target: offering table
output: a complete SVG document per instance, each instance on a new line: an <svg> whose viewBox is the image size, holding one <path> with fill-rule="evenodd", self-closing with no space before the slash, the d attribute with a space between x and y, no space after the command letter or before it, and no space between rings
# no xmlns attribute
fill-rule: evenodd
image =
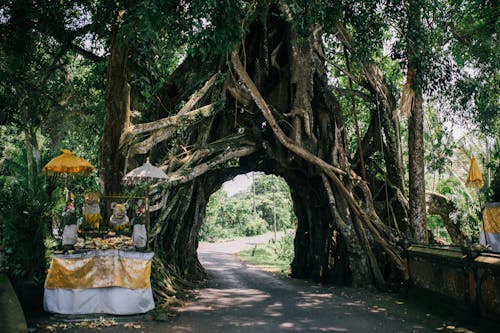
<svg viewBox="0 0 500 333"><path fill-rule="evenodd" d="M105 250L90 250L85 252L72 254L60 254L53 257L45 283L44 298L44 309L49 312L64 314L81 314L102 313L122 315L144 313L154 308L154 303L150 281L151 264L154 252L147 252L127 251L115 249L107 249Z"/></svg>

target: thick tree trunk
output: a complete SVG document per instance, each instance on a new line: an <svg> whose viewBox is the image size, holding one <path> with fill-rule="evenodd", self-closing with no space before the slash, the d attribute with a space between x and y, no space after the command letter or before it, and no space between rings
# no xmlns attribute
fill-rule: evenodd
<svg viewBox="0 0 500 333"><path fill-rule="evenodd" d="M298 175L288 180L290 187L296 216L299 222L294 242L295 256L291 265L292 277L313 279L317 281L332 282L342 285L366 286L372 284L369 260L357 237L351 222L344 217L349 215L348 205L339 193L335 193L326 178L316 177L312 179L302 175ZM323 188L322 192L317 190Z"/></svg>
<svg viewBox="0 0 500 333"><path fill-rule="evenodd" d="M410 224L413 230L414 241L422 243L427 241L425 209L425 190L424 167L424 154L423 121L424 117L421 74L419 70L421 58L421 38L418 34L422 29L421 14L422 6L419 0L410 0L408 8L408 51L407 85L414 98L407 100L410 105L410 112L408 124L409 174L409 212Z"/></svg>
<svg viewBox="0 0 500 333"><path fill-rule="evenodd" d="M412 113L409 119L408 131L409 133L408 139L409 155L409 216L414 235L415 241L422 243L427 239L425 227L425 191L424 168L424 153L423 130L423 118L422 97L416 94L412 109Z"/></svg>
<svg viewBox="0 0 500 333"><path fill-rule="evenodd" d="M124 130L129 127L130 115L130 87L128 83L127 63L128 49L126 42L118 39L115 29L112 36L112 42L111 53L109 59L106 83L106 101L105 99L106 113L104 123L104 128L100 152L100 168L101 190L104 195L108 195L121 192L121 180L124 174L124 168L125 158L119 149L120 145L120 138Z"/></svg>

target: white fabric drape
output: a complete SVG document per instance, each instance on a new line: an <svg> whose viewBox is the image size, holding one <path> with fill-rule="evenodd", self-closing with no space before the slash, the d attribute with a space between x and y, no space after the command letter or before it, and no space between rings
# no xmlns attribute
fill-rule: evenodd
<svg viewBox="0 0 500 333"><path fill-rule="evenodd" d="M144 313L151 310L155 307L151 288L141 289L129 289L117 287L110 287L108 288L74 289L45 289L44 298L44 307L45 311L63 314L84 314L101 313L121 315L127 315L140 313Z"/></svg>

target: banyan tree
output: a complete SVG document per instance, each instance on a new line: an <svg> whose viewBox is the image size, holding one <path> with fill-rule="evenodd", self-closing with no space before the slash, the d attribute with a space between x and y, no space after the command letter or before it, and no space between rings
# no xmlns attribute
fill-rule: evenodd
<svg viewBox="0 0 500 333"><path fill-rule="evenodd" d="M404 278L403 248L415 233L409 222L409 206L405 192L398 118L399 94L388 82L379 64L360 50L364 40L361 21L366 19L362 11L377 13L376 2L359 2L364 8L334 6L311 2L299 8L283 1L237 1L217 5L208 1L206 7L215 6L218 10L205 12L200 24L205 35L199 32L199 42L163 83L152 106L142 112L141 122L131 116L140 97L140 88L130 83L134 64L132 48L119 32L120 20L114 25L112 47L107 73L106 114L100 171L105 193L119 192L121 175L144 161L146 157L166 171L169 177L168 183L158 189L156 203L162 207L152 215L150 243L164 267L183 281L194 281L205 276L197 257L197 240L209 197L227 181L239 174L256 171L282 176L289 185L298 222L294 243L294 257L291 267L291 277L358 286L376 285L381 288L393 287ZM361 102L368 111L368 124L364 131L357 125L357 107ZM188 16L190 1L170 6ZM342 104L340 96L348 96Z"/></svg>

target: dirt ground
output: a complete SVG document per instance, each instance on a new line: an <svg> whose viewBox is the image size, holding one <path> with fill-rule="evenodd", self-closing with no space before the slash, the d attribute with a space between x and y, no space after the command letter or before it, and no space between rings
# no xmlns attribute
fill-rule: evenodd
<svg viewBox="0 0 500 333"><path fill-rule="evenodd" d="M154 320L153 314L134 316L76 317L43 314L28 314L29 332L106 332L110 333L131 332L158 333L162 332L231 333L240 332L407 332L494 332L490 328L473 323L460 323L460 318L425 307L415 305L395 295L376 291L320 285L306 281L293 279L261 270L257 267L243 262L234 254L244 248L252 247L258 243L266 241L267 236L222 243L201 243L199 250L200 260L206 269L210 278L207 287L196 291L195 298L184 307L179 309L174 317L163 316L162 320Z"/></svg>

